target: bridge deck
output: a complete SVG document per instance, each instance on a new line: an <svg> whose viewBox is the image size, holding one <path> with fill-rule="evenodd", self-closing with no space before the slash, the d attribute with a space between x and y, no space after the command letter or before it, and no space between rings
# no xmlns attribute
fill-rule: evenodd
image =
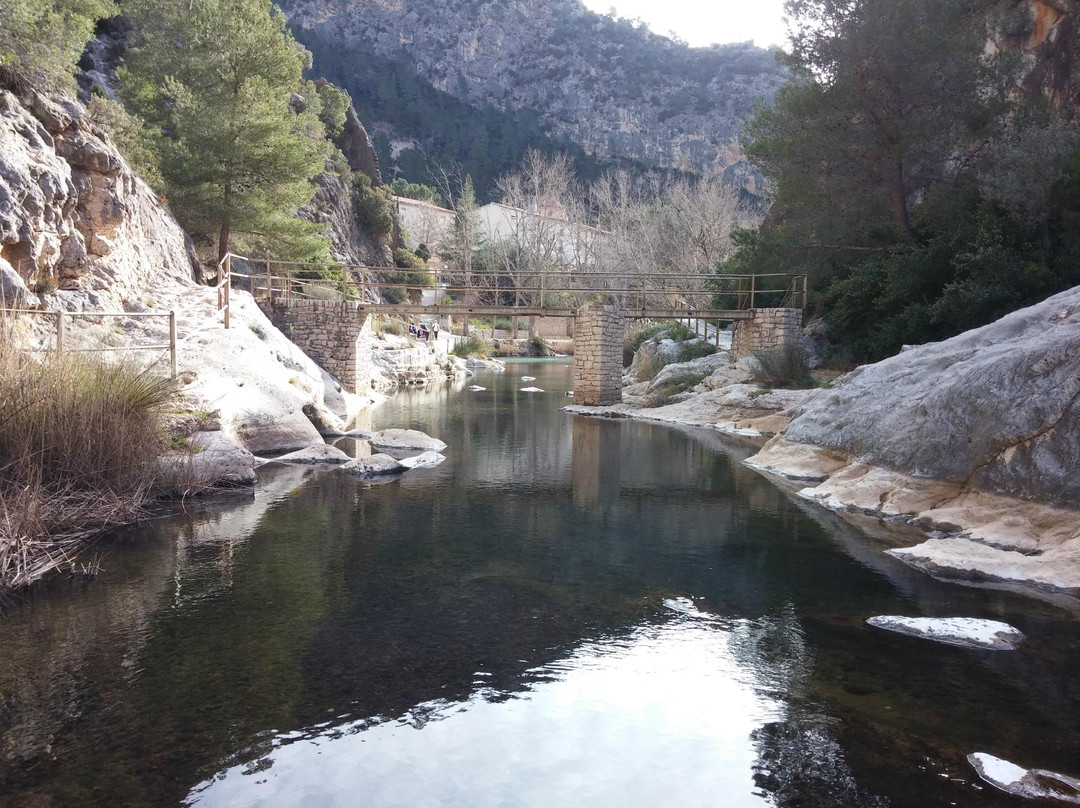
<svg viewBox="0 0 1080 808"><path fill-rule="evenodd" d="M387 304L374 304L356 303L358 312L368 314L457 316L504 316L574 317L578 311L569 308L494 306L437 305ZM749 320L754 318L754 310L662 308L628 309L621 310L624 317L631 319L685 319L689 318L726 321Z"/></svg>

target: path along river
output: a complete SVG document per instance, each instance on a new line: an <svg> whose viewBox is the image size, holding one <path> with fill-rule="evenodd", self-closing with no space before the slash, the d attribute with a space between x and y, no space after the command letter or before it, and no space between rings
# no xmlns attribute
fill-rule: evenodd
<svg viewBox="0 0 1080 808"><path fill-rule="evenodd" d="M104 574L94 582L56 580L0 619L0 806L228 806L503 807L766 806L1010 806L1023 804L980 782L964 758L979 750L1029 766L1080 775L1080 625L1075 605L934 581L881 554L881 542L783 491L739 463L753 451L708 432L561 414L571 380L569 364L533 362L470 380L490 389L403 392L374 413L375 425L420 428L448 442L447 462L374 487L340 473L288 468L265 472L257 494L204 504L129 532L107 546ZM1012 622L1029 636L1016 652L969 651L876 630L863 621L876 614L983 616Z"/></svg>

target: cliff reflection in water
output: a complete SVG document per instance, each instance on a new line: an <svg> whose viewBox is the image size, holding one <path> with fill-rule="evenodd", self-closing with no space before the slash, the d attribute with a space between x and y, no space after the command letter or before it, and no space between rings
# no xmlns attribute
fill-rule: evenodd
<svg viewBox="0 0 1080 808"><path fill-rule="evenodd" d="M946 586L914 573L875 551L862 533L799 503L739 463L746 453L713 434L634 422L575 419L559 413L570 378L565 366L539 363L481 379L488 392L412 391L377 410L374 425L420 428L448 442L447 463L375 487L336 471L271 470L254 498L210 505L145 526L109 550L104 577L90 585L58 581L0 623L0 805L372 805L600 805L851 806L965 804L1008 806L1001 796L979 791L963 759L976 743L1009 758L1038 747L1044 766L1066 771L1076 752L1078 630L1050 606L1018 607L1017 598ZM1024 654L992 658L878 634L863 625L867 615L946 605L966 613L1009 615L1030 637ZM663 606L670 598L691 598L695 608L682 613ZM549 394L521 393L523 371Z"/></svg>

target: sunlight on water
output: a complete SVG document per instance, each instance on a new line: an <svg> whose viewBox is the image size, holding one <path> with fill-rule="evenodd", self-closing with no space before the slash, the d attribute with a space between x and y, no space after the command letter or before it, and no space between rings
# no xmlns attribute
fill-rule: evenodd
<svg viewBox="0 0 1080 808"><path fill-rule="evenodd" d="M757 753L750 735L766 723L781 718L782 705L755 689L755 672L737 657L729 627L678 617L667 624L640 627L625 637L586 644L564 660L530 671L537 682L527 692L509 698L483 687L484 675L477 675L478 688L467 702L430 702L395 720L317 727L275 738L273 752L255 763L231 768L193 789L188 804L203 806L345 805L416 806L547 806L600 804L625 806L700 805L752 806L769 804L756 793L752 774Z"/></svg>

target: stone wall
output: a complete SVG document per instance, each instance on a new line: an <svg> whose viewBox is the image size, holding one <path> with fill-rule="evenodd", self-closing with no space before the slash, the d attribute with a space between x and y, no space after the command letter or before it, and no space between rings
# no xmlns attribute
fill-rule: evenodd
<svg viewBox="0 0 1080 808"><path fill-rule="evenodd" d="M742 320L734 322L732 337L732 353L737 357L750 355L756 351L777 349L789 344L800 344L802 337L803 313L801 309L785 308L754 309L754 318L750 320Z"/></svg>
<svg viewBox="0 0 1080 808"><path fill-rule="evenodd" d="M350 392L365 393L371 389L372 365L372 331L368 315L359 313L357 303L314 300L263 300L257 302L274 325L317 364L337 379Z"/></svg>
<svg viewBox="0 0 1080 808"><path fill-rule="evenodd" d="M621 402L623 369L622 364L623 336L625 332L625 318L620 310L613 306L594 306L581 309L575 318L574 400L576 404L588 406L602 406Z"/></svg>

